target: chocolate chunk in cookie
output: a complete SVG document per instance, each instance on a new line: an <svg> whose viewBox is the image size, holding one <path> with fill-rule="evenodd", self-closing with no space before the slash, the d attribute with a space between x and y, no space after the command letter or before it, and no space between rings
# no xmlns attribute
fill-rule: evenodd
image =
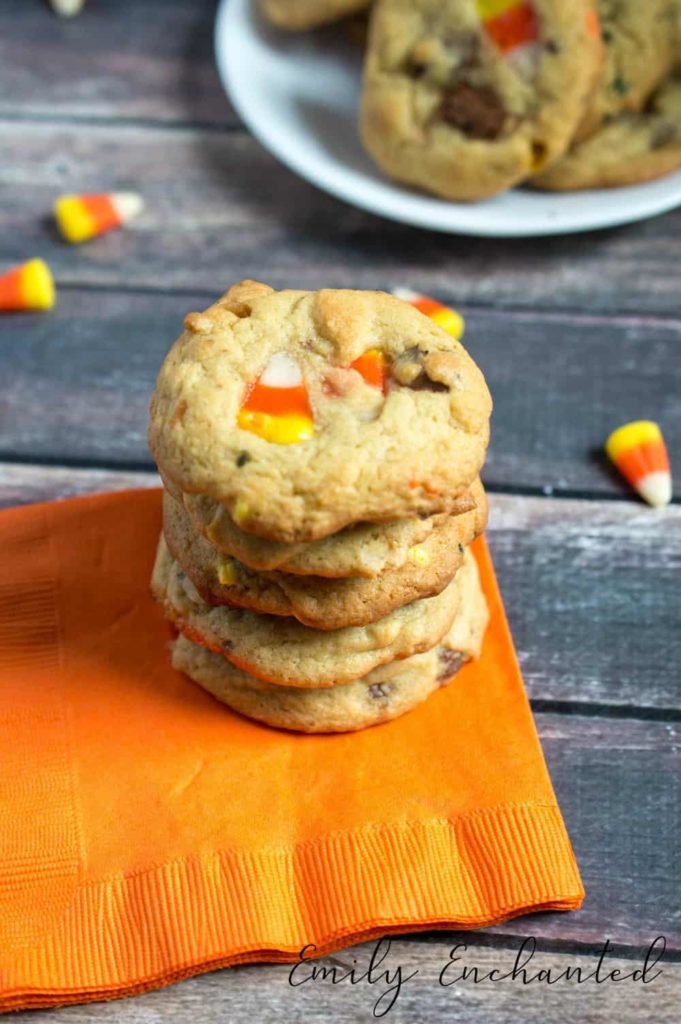
<svg viewBox="0 0 681 1024"><path fill-rule="evenodd" d="M369 685L368 692L371 698L376 700L381 699L387 699L391 694L393 687L388 683L377 683Z"/></svg>
<svg viewBox="0 0 681 1024"><path fill-rule="evenodd" d="M462 653L443 647L441 647L438 654L440 666L438 676L438 682L444 684L450 680L458 671L467 659Z"/></svg>
<svg viewBox="0 0 681 1024"><path fill-rule="evenodd" d="M508 114L504 107L501 97L489 86L474 86L462 81L458 86L444 91L438 111L438 117L450 125L457 128L469 138L492 140L500 136L509 122Z"/></svg>

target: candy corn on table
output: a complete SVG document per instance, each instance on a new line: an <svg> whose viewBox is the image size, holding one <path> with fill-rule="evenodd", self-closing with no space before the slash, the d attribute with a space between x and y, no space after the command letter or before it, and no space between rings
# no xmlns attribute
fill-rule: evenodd
<svg viewBox="0 0 681 1024"><path fill-rule="evenodd" d="M579 913L529 915L486 931L394 937L385 962L354 984L318 980L291 987L288 966L234 967L116 1003L27 1012L21 1022L184 1022L368 1021L385 986L384 970L411 975L386 1020L483 1024L597 1020L678 1022L681 1002L681 730L681 398L681 210L617 232L524 242L464 239L430 234L383 221L336 203L276 164L242 128L220 88L211 55L213 0L89 0L79 17L60 22L40 0L0 0L0 114L4 152L0 167L0 273L39 259L49 268L57 291L54 307L40 263L34 311L0 314L0 505L11 505L88 492L157 484L145 440L148 401L160 361L188 309L203 309L230 280L250 275L278 286L353 286L395 289L433 298L449 330L459 331L460 321L440 309L455 307L466 319L466 345L485 372L496 403L485 477L492 512L488 536L546 757L588 894ZM525 938L537 939L532 969L596 968L605 940L611 941L603 969L640 967L648 946L660 934L667 938L661 976L649 984L440 981L440 971L459 942L463 966L509 971ZM667 444L676 498L663 509L646 506L604 453L605 440L626 423L659 423ZM79 244L69 244L57 229L52 208L60 196L139 194L145 209L130 224L89 240L78 206ZM288 366L272 366L257 386L283 392L279 430L310 430L305 406ZM519 4L487 3L490 28L513 45L532 44L532 24ZM367 973L374 943L338 952L326 965ZM617 436L612 455L629 466L632 443L650 444L652 427ZM250 429L267 430L256 388L241 412ZM360 370L380 388L382 367L370 361Z"/></svg>

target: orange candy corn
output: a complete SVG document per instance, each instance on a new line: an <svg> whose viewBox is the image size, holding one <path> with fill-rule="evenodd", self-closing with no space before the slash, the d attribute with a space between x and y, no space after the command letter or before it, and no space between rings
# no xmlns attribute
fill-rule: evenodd
<svg viewBox="0 0 681 1024"><path fill-rule="evenodd" d="M46 310L53 308L55 301L55 289L52 275L46 263L40 259L33 259L0 275L0 311L13 311Z"/></svg>
<svg viewBox="0 0 681 1024"><path fill-rule="evenodd" d="M73 244L81 243L127 223L139 214L143 208L142 198L135 193L118 193L83 195L65 195L58 198L54 205L54 213L60 231L65 240Z"/></svg>
<svg viewBox="0 0 681 1024"><path fill-rule="evenodd" d="M350 364L350 368L358 372L366 382L368 384L379 389L385 393L386 389L386 369L385 358L382 352L377 349L371 349L364 353Z"/></svg>
<svg viewBox="0 0 681 1024"><path fill-rule="evenodd" d="M626 424L614 431L606 441L605 447L608 457L646 502L657 507L666 505L671 501L672 489L670 466L664 439L658 425L650 421L635 421Z"/></svg>
<svg viewBox="0 0 681 1024"><path fill-rule="evenodd" d="M458 340L462 337L465 327L465 323L462 316L455 310L444 305L426 296L421 295L409 289L403 288L394 288L392 294L396 297L406 301L440 325Z"/></svg>
<svg viewBox="0 0 681 1024"><path fill-rule="evenodd" d="M501 52L507 54L519 48L536 43L539 33L538 20L533 6L530 2L514 0L477 0L478 11L484 23L487 33Z"/></svg>
<svg viewBox="0 0 681 1024"><path fill-rule="evenodd" d="M277 353L272 357L258 380L248 393L237 417L237 423L240 428L252 432L269 442L280 444L292 444L307 440L314 435L314 423L307 392L298 363L286 353Z"/></svg>

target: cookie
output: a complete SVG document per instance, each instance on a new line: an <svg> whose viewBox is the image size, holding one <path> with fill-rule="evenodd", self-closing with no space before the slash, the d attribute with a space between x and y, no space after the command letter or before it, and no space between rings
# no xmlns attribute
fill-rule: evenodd
<svg viewBox="0 0 681 1024"><path fill-rule="evenodd" d="M681 78L678 73L669 78L653 96L646 109L639 113L625 113L605 125L594 135L574 147L564 158L532 183L538 187L551 190L570 190L604 188L631 185L655 179L681 168Z"/></svg>
<svg viewBox="0 0 681 1024"><path fill-rule="evenodd" d="M349 682L366 674L379 665L426 650L435 645L450 628L461 598L456 577L439 595L411 603L368 625L328 631L311 629L291 618L281 618L223 606L212 607L203 602L189 579L173 559L161 537L152 579L152 592L163 607L165 615L189 638L222 654L238 667L268 682L297 687L323 687Z"/></svg>
<svg viewBox="0 0 681 1024"><path fill-rule="evenodd" d="M602 62L602 42L591 0L441 0L379 0L374 9L365 64L361 119L364 144L379 166L395 179L450 199L468 201L489 197L520 182L563 154L579 125Z"/></svg>
<svg viewBox="0 0 681 1024"><path fill-rule="evenodd" d="M261 8L268 20L278 27L287 30L307 30L335 21L369 7L370 0L262 0Z"/></svg>
<svg viewBox="0 0 681 1024"><path fill-rule="evenodd" d="M313 628L332 630L371 623L412 601L438 594L450 583L462 560L464 548L485 528L488 510L481 487L476 510L449 518L424 541L412 547L404 565L372 579L330 579L292 575L276 571L261 573L254 572L235 559L221 554L192 528L191 523L182 506L166 493L163 508L163 526L165 538L171 554L190 578L201 598L207 603L250 609L271 615L292 616L302 623Z"/></svg>
<svg viewBox="0 0 681 1024"><path fill-rule="evenodd" d="M384 293L341 290L276 292L264 285L243 281L203 314L189 314L185 331L165 359L152 400L149 443L164 478L183 493L207 495L222 503L241 530L284 543L312 542L357 521L380 522L450 511L480 472L488 440L491 400L482 374L458 341L406 302Z"/></svg>
<svg viewBox="0 0 681 1024"><path fill-rule="evenodd" d="M284 544L255 536L238 529L222 504L203 495L184 495L179 491L179 498L190 518L194 529L221 551L257 571L281 570L287 573L330 578L362 577L371 578L404 564L412 547L423 542L450 518L448 513L403 519L387 523L358 523L310 544ZM468 491L455 504L451 514L463 514L475 506Z"/></svg>
<svg viewBox="0 0 681 1024"><path fill-rule="evenodd" d="M678 0L599 0L596 5L601 27L605 56L600 85L594 92L585 117L576 136L577 141L587 138L603 124L612 120L624 111L638 111L642 109L653 91L669 73L679 50L676 22L679 8Z"/></svg>
<svg viewBox="0 0 681 1024"><path fill-rule="evenodd" d="M487 604L481 589L475 561L471 558L462 570L460 581L461 603L452 626L438 646L426 652L375 669L353 682L324 689L303 689L273 685L262 681L233 665L220 654L214 653L180 635L173 644L173 665L223 702L243 714L273 726L311 733L354 731L398 717L425 700L433 691L447 684L466 661L479 655L488 618Z"/></svg>

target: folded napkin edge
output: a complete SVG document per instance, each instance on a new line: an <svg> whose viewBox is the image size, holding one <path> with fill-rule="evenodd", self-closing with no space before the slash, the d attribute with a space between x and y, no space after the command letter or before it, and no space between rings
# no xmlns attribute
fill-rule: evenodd
<svg viewBox="0 0 681 1024"><path fill-rule="evenodd" d="M6 1010L110 998L143 991L217 967L252 961L294 962L305 945L315 945L317 955L325 955L342 946L394 931L488 927L531 910L577 910L585 895L572 849L557 803L505 803L450 819L434 819L341 831L286 849L258 851L222 851L203 858L169 862L145 872L80 887L55 930L37 947L27 951L0 973L0 1010ZM106 937L102 931L102 920L107 920Z"/></svg>

